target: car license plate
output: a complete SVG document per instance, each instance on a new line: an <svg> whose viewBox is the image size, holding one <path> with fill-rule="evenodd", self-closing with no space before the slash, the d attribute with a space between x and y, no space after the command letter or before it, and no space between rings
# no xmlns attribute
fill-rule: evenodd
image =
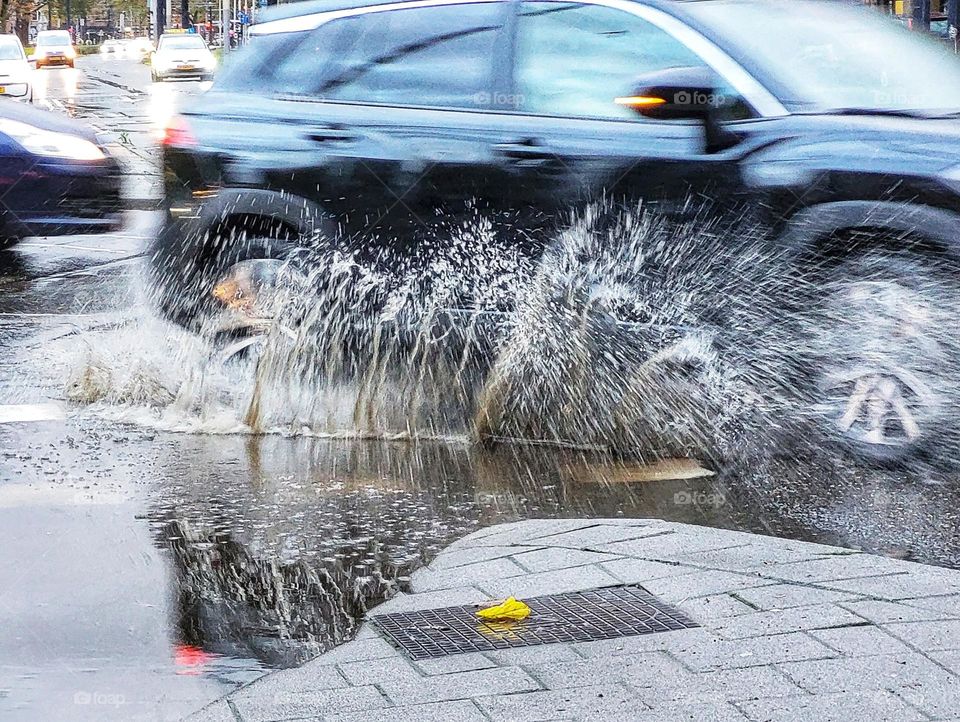
<svg viewBox="0 0 960 722"><path fill-rule="evenodd" d="M183 65L178 65L178 69L181 70L192 70L196 67L195 66L190 64L181 64Z"/></svg>
<svg viewBox="0 0 960 722"><path fill-rule="evenodd" d="M6 93L6 89L5 86L0 86L0 94L4 94Z"/></svg>

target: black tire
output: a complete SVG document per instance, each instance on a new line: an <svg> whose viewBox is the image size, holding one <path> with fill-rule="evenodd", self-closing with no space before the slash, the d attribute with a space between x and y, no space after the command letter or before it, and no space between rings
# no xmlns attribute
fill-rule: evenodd
<svg viewBox="0 0 960 722"><path fill-rule="evenodd" d="M180 244L166 252L157 252L151 260L151 286L158 309L165 318L185 327L197 329L220 308L217 301L211 296L212 289L232 265L241 261L262 258L282 258L297 246L294 240L256 236L247 232L239 231L240 237L230 239L227 246L223 243L215 243L195 262L196 253L179 252Z"/></svg>
<svg viewBox="0 0 960 722"><path fill-rule="evenodd" d="M824 437L862 460L884 466L912 464L932 457L953 458L957 432L956 405L960 396L960 334L955 326L960 307L960 290L956 268L937 255L872 253L847 259L826 269L815 286L816 298L808 298L807 310L800 313L800 384L811 415Z"/></svg>

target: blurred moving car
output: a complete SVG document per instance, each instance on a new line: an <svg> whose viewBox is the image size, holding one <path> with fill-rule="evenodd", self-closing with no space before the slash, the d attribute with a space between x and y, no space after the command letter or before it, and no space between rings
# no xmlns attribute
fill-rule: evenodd
<svg viewBox="0 0 960 722"><path fill-rule="evenodd" d="M76 52L69 32L64 30L50 30L38 32L33 58L38 69L44 67L54 65L66 65L72 68L75 62Z"/></svg>
<svg viewBox="0 0 960 722"><path fill-rule="evenodd" d="M212 80L216 65L216 60L203 39L197 34L185 33L183 34L164 34L159 38L157 49L152 58L152 79L157 82L173 78L198 78L202 80Z"/></svg>
<svg viewBox="0 0 960 722"><path fill-rule="evenodd" d="M0 103L0 196L0 248L7 248L26 236L108 232L119 228L121 210L119 166L101 145L93 131L88 126L61 115L19 103Z"/></svg>
<svg viewBox="0 0 960 722"><path fill-rule="evenodd" d="M99 51L101 55L119 55L124 53L124 46L122 41L111 39L102 42Z"/></svg>
<svg viewBox="0 0 960 722"><path fill-rule="evenodd" d="M940 259L960 256L960 66L944 46L875 14L838 3L731 0L685 3L613 0L427 1L358 7L348 1L317 0L278 6L252 28L249 47L238 52L214 85L170 122L163 143L167 208L165 227L154 243L151 261L160 309L169 318L188 325L219 308L211 291L238 261L276 257L312 234L346 241L371 257L384 244L416 243L433 218L448 221L461 208L479 209L510 238L535 237L584 203L604 197L653 204L682 221L701 198L727 216L749 209L768 230L770 248L786 247L810 267L881 251L873 270L899 289L907 266L934 269ZM860 451L879 458L909 450L930 438L933 402L906 372L850 362L853 351L820 367L815 385L844 395L830 400L831 424Z"/></svg>
<svg viewBox="0 0 960 722"><path fill-rule="evenodd" d="M139 37L125 42L124 50L128 57L134 58L141 60L154 51L154 44L148 37Z"/></svg>
<svg viewBox="0 0 960 722"><path fill-rule="evenodd" d="M18 37L14 35L0 35L0 96L31 102L33 98L32 77L32 71L21 43Z"/></svg>

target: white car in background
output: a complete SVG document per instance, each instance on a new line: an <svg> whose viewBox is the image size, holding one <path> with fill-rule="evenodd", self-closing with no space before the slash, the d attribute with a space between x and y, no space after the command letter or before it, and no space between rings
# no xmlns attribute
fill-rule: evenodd
<svg viewBox="0 0 960 722"><path fill-rule="evenodd" d="M18 37L14 35L0 35L0 97L8 97L31 103L33 97L32 70L22 45Z"/></svg>
<svg viewBox="0 0 960 722"><path fill-rule="evenodd" d="M51 65L66 65L73 68L75 63L76 53L70 32L63 30L40 31L37 35L34 57L37 69Z"/></svg>
<svg viewBox="0 0 960 722"><path fill-rule="evenodd" d="M164 34L159 37L157 49L152 58L152 78L155 82L177 77L194 77L203 80L212 80L216 64L216 59L201 36L191 33Z"/></svg>
<svg viewBox="0 0 960 722"><path fill-rule="evenodd" d="M149 38L143 37L138 37L125 42L124 49L126 56L140 60L151 54L154 50L153 42Z"/></svg>

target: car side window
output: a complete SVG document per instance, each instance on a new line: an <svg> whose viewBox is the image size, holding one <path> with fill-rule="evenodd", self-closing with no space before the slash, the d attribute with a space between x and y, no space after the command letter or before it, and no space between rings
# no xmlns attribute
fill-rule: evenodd
<svg viewBox="0 0 960 722"><path fill-rule="evenodd" d="M639 76L646 73L677 67L705 65L703 60L678 40L650 22L622 10L603 6L564 2L535 1L522 3L519 11L515 75L518 110L534 114L636 120L640 117L628 107L615 103L616 98L631 95ZM733 112L742 114L746 107L741 103L730 103L741 108Z"/></svg>
<svg viewBox="0 0 960 722"><path fill-rule="evenodd" d="M280 94L303 95L314 95L322 82L334 71L338 57L345 53L349 53L354 34L353 22L349 18L326 22L303 37L304 33L267 35L263 39L255 38L250 44L255 51L261 45L278 47L266 47L262 54L265 59L275 55L282 58L276 67L264 67L271 89Z"/></svg>
<svg viewBox="0 0 960 722"><path fill-rule="evenodd" d="M487 2L422 8L410 8L368 13L353 18L354 27L348 49L335 59L336 68L317 89L317 94L326 99L405 105L476 109L488 104L495 44L502 27L504 7L501 3Z"/></svg>

